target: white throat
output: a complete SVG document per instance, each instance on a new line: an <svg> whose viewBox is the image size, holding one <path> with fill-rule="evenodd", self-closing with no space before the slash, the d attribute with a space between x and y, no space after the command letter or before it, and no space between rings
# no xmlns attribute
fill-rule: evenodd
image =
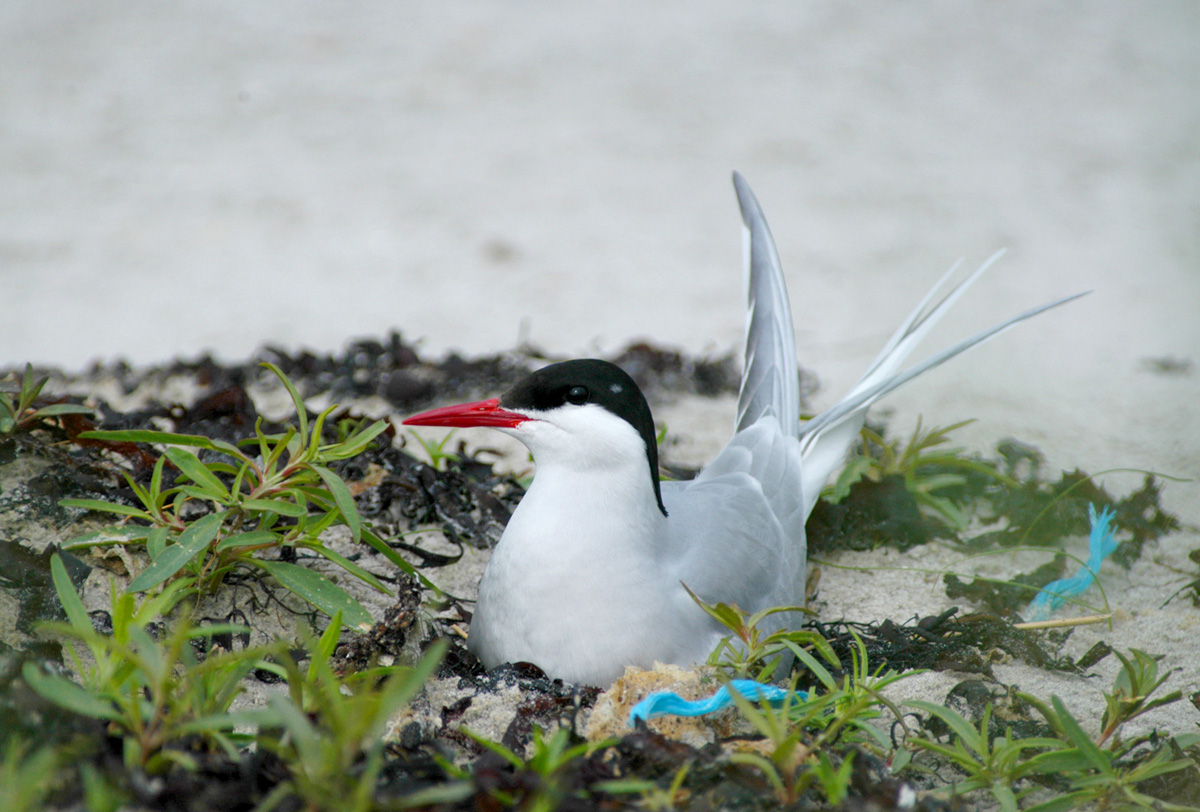
<svg viewBox="0 0 1200 812"><path fill-rule="evenodd" d="M543 420L533 420L507 432L521 440L532 452L537 469L534 480L510 521L501 543L508 541L527 547L548 560L612 555L619 551L655 557L654 540L660 537L664 517L657 502L643 440L628 422L595 405L558 410Z"/></svg>

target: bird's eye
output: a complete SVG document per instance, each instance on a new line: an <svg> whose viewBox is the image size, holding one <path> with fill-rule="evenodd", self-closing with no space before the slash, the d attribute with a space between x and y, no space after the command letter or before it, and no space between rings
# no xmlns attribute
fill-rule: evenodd
<svg viewBox="0 0 1200 812"><path fill-rule="evenodd" d="M587 388L580 386L573 386L567 392L565 396L566 401L575 405L582 405L588 401L589 395Z"/></svg>

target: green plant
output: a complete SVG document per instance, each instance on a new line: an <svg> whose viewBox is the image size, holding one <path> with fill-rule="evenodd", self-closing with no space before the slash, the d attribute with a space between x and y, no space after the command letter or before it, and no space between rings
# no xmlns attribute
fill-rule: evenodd
<svg viewBox="0 0 1200 812"><path fill-rule="evenodd" d="M898 720L902 718L901 710L883 696L881 690L905 676L890 670L870 669L866 647L861 638L854 634L850 668L839 682L811 651L817 652L827 663L839 669L843 666L827 639L810 630L777 629L768 633L759 626L772 615L805 611L800 607L773 607L749 615L735 605L705 603L689 590L691 596L708 614L731 631L710 654L707 664L722 669L729 679L752 677L764 682L795 657L820 685L804 701L796 703L793 689L780 707L752 703L735 691L729 692L741 713L771 745L771 754L738 753L732 759L758 768L772 785L780 802L793 804L808 787L816 785L830 803L839 803L848 789L852 752L848 752L836 767L824 749L840 738L853 745L873 746L887 751L892 745L870 721L880 717L879 707L887 707Z"/></svg>
<svg viewBox="0 0 1200 812"><path fill-rule="evenodd" d="M73 540L68 549L111 544L144 546L152 561L127 587L132 591L145 591L170 580L187 577L197 591L214 591L228 573L239 566L260 570L326 614L340 613L356 628L372 622L366 610L342 588L316 571L284 561L260 556L264 550L302 549L324 557L380 592L392 594L376 577L325 544L320 535L334 524L346 525L354 542L365 541L405 571L412 569L394 550L362 525L349 487L328 465L361 453L388 425L383 421L339 432L339 441L324 444L321 431L334 406L320 413L310 426L302 398L281 370L267 363L289 392L297 413L298 426L289 426L283 434L265 435L260 418L253 437L234 444L202 436L138 430L84 432L81 438L120 442L158 443L167 447L156 463L146 488L122 471L140 506L85 499L65 499L61 505L121 515L125 523ZM189 502L205 503L211 512L193 522L183 519ZM167 461L180 472L175 487L164 488L164 469ZM202 460L190 448L211 452L212 459Z"/></svg>
<svg viewBox="0 0 1200 812"><path fill-rule="evenodd" d="M770 744L770 756L752 752L736 752L729 757L733 762L757 768L771 785L779 802L787 804L795 803L816 777L812 770L803 768L803 763L812 757L813 748L805 743L805 726L792 720L797 695L791 690L779 706L775 707L766 702L756 705L743 697L736 691L730 691L738 710ZM822 697L805 704L812 710L818 711L828 708L832 701L832 697Z"/></svg>
<svg viewBox="0 0 1200 812"><path fill-rule="evenodd" d="M1052 699L1054 721L1050 723L1060 729L1071 746L1060 751L1044 754L1038 762L1039 771L1065 775L1070 781L1069 791L1065 795L1031 808L1032 812L1053 812L1068 803L1078 805L1087 802L1099 802L1102 808L1129 806L1147 809L1196 812L1196 808L1169 803L1137 791L1138 785L1154 777L1193 766L1193 762L1187 759L1170 760L1170 743L1163 744L1147 757L1130 761L1131 750L1127 748L1103 749L1093 742L1056 695ZM1194 743L1193 736L1184 740L1181 744Z"/></svg>
<svg viewBox="0 0 1200 812"><path fill-rule="evenodd" d="M5 389L0 389L0 435L10 435L29 430L41 424L46 418L69 414L91 413L92 409L81 405L61 403L47 405L34 409L34 404L48 380L48 376L35 381L31 364L27 364L19 388L15 393ZM13 393L17 395L15 403L12 397Z"/></svg>
<svg viewBox="0 0 1200 812"><path fill-rule="evenodd" d="M1102 746L1125 723L1155 708L1174 703L1182 698L1182 692L1177 690L1155 700L1148 699L1170 676L1170 672L1158 677L1157 658L1137 649L1130 649L1131 658L1116 651L1112 652L1121 660L1122 666L1115 679L1112 691L1105 695L1106 709L1101 721L1101 732L1096 744Z"/></svg>
<svg viewBox="0 0 1200 812"><path fill-rule="evenodd" d="M96 767L89 763L83 761L79 766L83 789L84 808L89 812L114 812L127 806L129 799L124 791L111 783Z"/></svg>
<svg viewBox="0 0 1200 812"><path fill-rule="evenodd" d="M110 729L124 738L126 764L161 773L172 763L194 768L195 760L185 751L166 746L196 735L235 759L238 747L250 739L234 730L246 718L228 711L233 699L243 690L242 678L259 664L265 648L236 652L211 651L200 663L191 642L223 633L245 631L244 627L223 623L197 628L180 618L161 640L154 639L149 626L174 608L187 591L188 579L179 579L156 595L137 602L132 594L118 594L114 583L111 590L112 635L97 634L58 554L51 558L52 579L69 622L43 624L44 630L67 636L66 649L82 685L59 675L44 672L31 662L25 664L21 674L28 685L42 697L72 712L110 722ZM90 652L92 662L85 663L70 640L82 642Z"/></svg>
<svg viewBox="0 0 1200 812"><path fill-rule="evenodd" d="M927 702L911 700L904 704L920 709L944 722L953 734L953 745L948 745L918 736L911 741L915 747L941 755L969 775L968 779L954 784L952 790L957 794L982 789L990 791L1005 812L1016 812L1020 799L1034 788L1017 791L1012 787L1022 778L1040 772L1039 765L1026 755L1027 750L1050 752L1062 749L1063 745L1058 739L1033 737L1014 740L1010 727L1006 729L1003 737L988 738L993 709L991 703L985 708L978 729L953 710Z"/></svg>
<svg viewBox="0 0 1200 812"><path fill-rule="evenodd" d="M910 741L915 747L942 755L969 776L951 787L952 793L988 790L1006 812L1016 812L1021 801L1036 789L1035 783L1066 782L1066 792L1024 808L1029 812L1055 812L1072 809L1086 803L1099 803L1103 807L1192 810L1151 797L1139 791L1137 786L1154 777L1193 766L1189 759L1171 759L1171 742L1162 742L1153 736L1123 744L1117 734L1123 724L1149 710L1181 699L1179 691L1151 701L1148 696L1165 682L1166 676L1159 678L1154 657L1133 649L1130 657L1118 655L1123 665L1105 699L1107 707L1098 736L1093 740L1056 695L1049 703L1019 691L1016 696L1036 709L1044 718L1053 736L1015 739L1009 727L1000 737L988 738L993 708L989 703L977 728L951 709L915 700L906 703L942 720L951 731L952 743L946 744L917 736ZM1195 742L1198 736L1178 737L1174 743L1181 750ZM1148 753L1134 753L1136 746L1150 741L1154 749ZM1023 788L1016 788L1023 779L1028 781Z"/></svg>
<svg viewBox="0 0 1200 812"><path fill-rule="evenodd" d="M686 801L688 794L683 785L691 768L687 762L678 768L665 788L650 780L634 778L615 779L597 782L595 788L612 795L638 795L637 806L651 812L665 812L676 809L680 803Z"/></svg>
<svg viewBox="0 0 1200 812"><path fill-rule="evenodd" d="M707 664L723 670L731 679L750 678L765 682L785 663L798 654L802 646L813 647L830 662L838 662L826 639L814 632L804 630L778 629L768 632L760 627L767 618L782 613L801 613L807 611L801 606L772 607L749 615L736 606L718 602L713 604L706 603L684 585L692 599L709 615L731 631L708 656Z"/></svg>
<svg viewBox="0 0 1200 812"><path fill-rule="evenodd" d="M492 741L465 728L459 729L483 747L508 763L516 773L532 777L533 781L521 780L515 782L516 790L491 789L488 793L492 799L505 807L522 809L531 812L550 812L560 806L567 793L562 781L562 771L575 760L612 745L614 741L588 742L571 745L572 732L564 727L557 728L548 736L539 728L535 726L531 745L532 753L527 759L500 743ZM443 768L464 787L469 786L470 772L443 761ZM629 785L606 782L596 787L608 792L630 791L644 789L644 784Z"/></svg>
<svg viewBox="0 0 1200 812"><path fill-rule="evenodd" d="M0 758L0 808L10 812L31 812L45 808L42 804L53 788L54 777L59 767L60 758L53 748L48 746L35 749L26 741L9 736L4 742Z"/></svg>
<svg viewBox="0 0 1200 812"><path fill-rule="evenodd" d="M445 451L445 447L456 432L452 429L444 434L440 440L427 439L423 433L411 430L407 433L418 442L429 459L432 467L440 470L444 470L444 463L457 461L461 458L457 453Z"/></svg>
<svg viewBox="0 0 1200 812"><path fill-rule="evenodd" d="M804 701L796 701L795 685L779 706L774 707L765 701L756 705L734 691L730 692L739 711L771 745L770 756L753 753L738 753L731 756L734 761L756 767L772 785L780 803L794 803L810 787L816 786L830 803L838 803L848 792L854 747L889 749L891 745L885 735L871 723L882 715L878 708L885 707L899 720L903 718L900 709L882 695L882 690L905 676L890 670L870 669L864 642L856 634L851 653L851 668L839 681L808 651L798 647L793 652L820 684ZM843 756L837 765L829 755L834 744L840 744ZM826 660L833 665L841 665L830 648Z"/></svg>
<svg viewBox="0 0 1200 812"><path fill-rule="evenodd" d="M918 669L903 674L881 666L871 669L865 643L857 634L851 632L854 642L850 652L850 669L838 680L807 651L798 650L797 657L818 680L828 696L833 696L832 712L808 714L801 718L804 724L821 730L815 745L822 746L844 737L857 744L877 747L887 751L891 746L890 740L870 721L882 717L881 708L886 708L897 721L902 721L903 715L898 707L883 695L882 691L899 680L922 673Z"/></svg>
<svg viewBox="0 0 1200 812"><path fill-rule="evenodd" d="M897 475L903 477L906 488L918 502L948 525L958 530L968 527L969 519L964 508L948 496L937 493L947 488L965 485L967 473L981 474L1011 487L1016 487L1018 483L989 463L965 456L962 447L934 449L948 442L950 433L974 421L968 420L924 432L919 418L913 433L901 451L899 440L888 441L880 434L865 426L861 430L862 441L861 452L850 458L833 485L823 492L823 497L834 504L844 499L854 484L865 478L877 482L888 476Z"/></svg>
<svg viewBox="0 0 1200 812"><path fill-rule="evenodd" d="M265 812L294 794L310 809L356 812L375 808L376 784L384 762L384 733L390 718L415 695L440 662L446 648L444 640L434 644L416 666L373 669L340 679L329 664L341 630L340 616L336 616L319 639L306 643L310 663L303 671L287 650L282 651L275 670L287 678L288 693L271 696L267 710L256 713L262 730L257 742L282 757L290 776L276 787L257 808Z"/></svg>

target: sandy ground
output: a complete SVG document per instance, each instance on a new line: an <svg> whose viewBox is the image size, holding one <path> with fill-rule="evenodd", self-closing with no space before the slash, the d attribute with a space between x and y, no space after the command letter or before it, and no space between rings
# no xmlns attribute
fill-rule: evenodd
<svg viewBox="0 0 1200 812"><path fill-rule="evenodd" d="M959 255L976 264L1002 246L1010 253L932 337L931 348L1032 304L1086 288L1095 294L1007 335L889 399L900 432L922 414L935 425L977 416L962 440L981 449L1010 434L1042 447L1056 466L1147 468L1188 478L1200 475L1200 37L1200 7L1193 3L1053 5L1035 2L832 5L810 3L618 2L564 10L531 2L294 4L25 3L0 5L0 363L40 362L78 369L94 359L154 362L211 351L238 360L266 342L334 350L349 338L400 329L432 351L496 352L526 337L558 354L610 350L639 335L695 352L726 352L740 340L740 226L727 174L736 167L751 180L770 220L790 279L801 361L821 377L820 408L851 384L924 289ZM1189 610L1140 642L1200 663L1200 633ZM1164 568L1146 589L1126 590L1127 613L1150 612L1181 580ZM1165 503L1188 523L1200 523L1200 490L1195 481L1167 485ZM700 449L721 443L730 415L690 420ZM1176 563L1198 540L1187 532L1164 542L1161 558ZM875 588L849 578L844 603ZM1117 491L1139 477L1113 474L1104 481Z"/></svg>

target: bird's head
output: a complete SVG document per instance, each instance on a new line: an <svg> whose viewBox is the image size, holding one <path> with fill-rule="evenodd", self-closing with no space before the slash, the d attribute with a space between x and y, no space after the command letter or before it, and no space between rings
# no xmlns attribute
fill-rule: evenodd
<svg viewBox="0 0 1200 812"><path fill-rule="evenodd" d="M627 469L631 461L644 460L659 508L666 515L659 483L656 438L652 416L643 394L630 376L614 364L594 359L581 359L549 365L525 377L499 398L435 409L408 418L402 423L416 426L489 427L499 429L525 443L540 466L564 467L576 470Z"/></svg>

